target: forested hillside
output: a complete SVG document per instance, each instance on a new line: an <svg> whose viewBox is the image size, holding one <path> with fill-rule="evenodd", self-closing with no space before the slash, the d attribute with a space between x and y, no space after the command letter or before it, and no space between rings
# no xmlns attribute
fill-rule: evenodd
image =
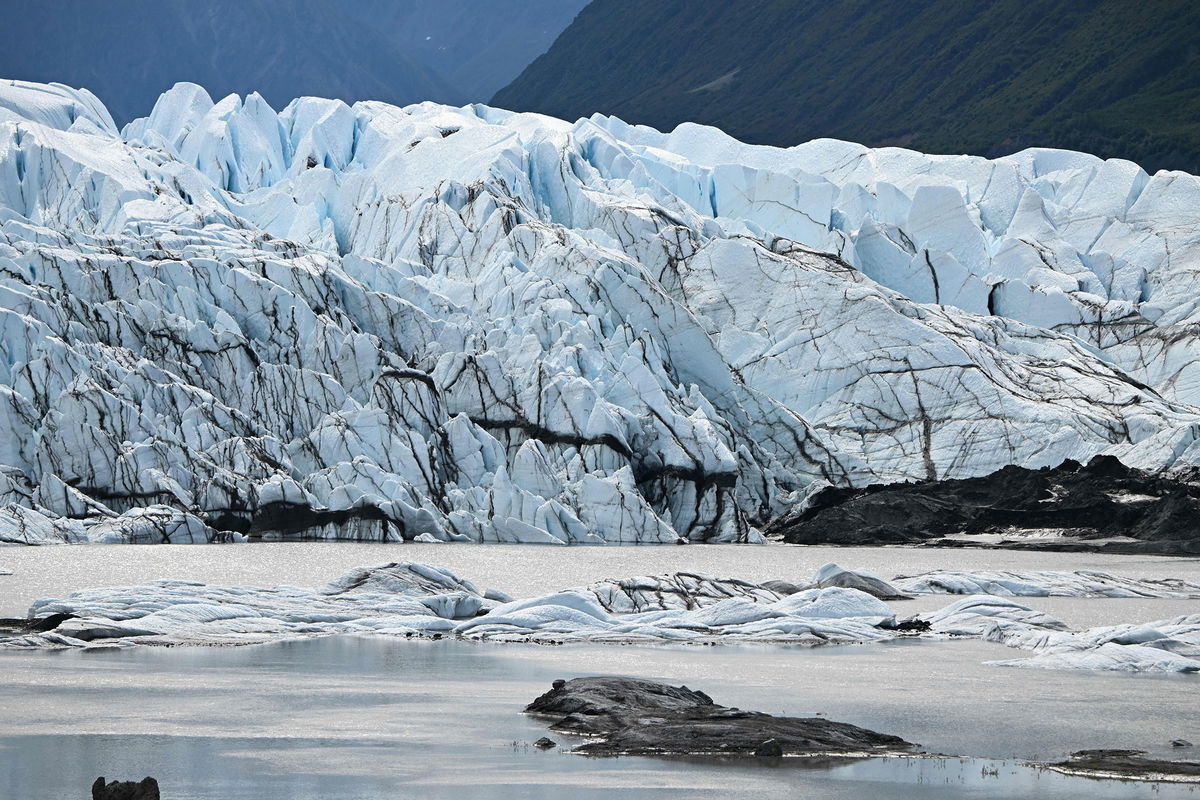
<svg viewBox="0 0 1200 800"><path fill-rule="evenodd" d="M994 156L1031 146L1053 146L1133 159L1148 168L1200 169L1200 4L1179 0L1130 3L1119 0L1069 0L970 2L952 0L593 0L545 53L493 99L495 105L574 118L600 111L667 130L686 120L715 125L743 140L787 146L817 137L844 138L873 145L900 144L928 152L966 152Z"/></svg>

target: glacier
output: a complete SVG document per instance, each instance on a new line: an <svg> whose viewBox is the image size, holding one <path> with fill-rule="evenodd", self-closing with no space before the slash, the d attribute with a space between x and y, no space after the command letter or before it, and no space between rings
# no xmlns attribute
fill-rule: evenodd
<svg viewBox="0 0 1200 800"><path fill-rule="evenodd" d="M85 90L7 80L0 94L0 543L189 542L303 538L571 544L764 541L759 528L822 486L981 475L1008 464L1037 467L1106 453L1146 470L1174 470L1200 465L1200 178L1062 151L1030 150L1000 159L930 155L823 139L787 149L745 145L713 129L686 124L667 134L599 115L573 123L487 107L299 99L277 112L256 94L214 100L198 85L176 84L147 115L119 131L101 102Z"/></svg>

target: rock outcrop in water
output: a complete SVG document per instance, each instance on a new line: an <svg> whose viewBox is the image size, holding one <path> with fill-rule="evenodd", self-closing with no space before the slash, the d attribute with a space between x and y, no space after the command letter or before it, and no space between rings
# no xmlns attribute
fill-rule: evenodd
<svg viewBox="0 0 1200 800"><path fill-rule="evenodd" d="M916 746L899 737L817 717L808 718L780 717L718 705L704 692L642 679L619 677L588 677L554 681L552 689L528 704L524 712L552 719L551 730L564 734L585 736L589 739L569 752L597 756L641 755L646 756L717 756L767 758L802 755L877 756L909 752ZM1200 781L1200 763L1147 758L1144 751L1107 749L1076 751L1067 761L1045 764L1048 769L1093 777L1143 780Z"/></svg>
<svg viewBox="0 0 1200 800"><path fill-rule="evenodd" d="M1200 782L1200 762L1172 761L1145 757L1145 751L1121 749L1092 749L1074 752L1068 760L1046 765L1057 771L1095 777L1116 777L1139 780L1184 780L1190 782Z"/></svg>
<svg viewBox="0 0 1200 800"><path fill-rule="evenodd" d="M718 755L772 757L791 755L884 753L910 750L914 745L898 737L822 718L779 717L717 705L706 693L640 679L611 677L587 677L561 682L527 706L525 712L556 717L551 730L595 737L571 751L592 755Z"/></svg>
<svg viewBox="0 0 1200 800"><path fill-rule="evenodd" d="M984 477L872 486L860 489L828 487L813 495L802 510L776 520L767 530L789 543L858 545L932 542L950 545L995 544L1026 549L1071 550L1177 555L1200 555L1200 482L1145 472L1126 466L1114 457L1098 456L1085 464L1068 460L1057 467L1032 470L1011 465ZM976 542L964 537L982 535Z"/></svg>
<svg viewBox="0 0 1200 800"><path fill-rule="evenodd" d="M124 781L116 781L106 782L104 777L98 777L94 783L91 790L92 800L160 800L160 795L158 783L153 777L147 777L140 782Z"/></svg>

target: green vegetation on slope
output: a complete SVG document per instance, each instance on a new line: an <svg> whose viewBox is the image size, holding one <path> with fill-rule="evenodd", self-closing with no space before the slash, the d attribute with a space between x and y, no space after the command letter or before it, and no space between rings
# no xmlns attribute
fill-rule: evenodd
<svg viewBox="0 0 1200 800"><path fill-rule="evenodd" d="M687 120L718 126L738 138L755 143L790 145L818 137L836 137L871 144L899 144L930 152L966 152L995 156L1032 146L1063 147L1134 160L1151 170L1170 167L1200 174L1200 4L1191 0L992 0L593 0L545 53L493 99L494 105L573 119L599 112L668 130Z"/></svg>

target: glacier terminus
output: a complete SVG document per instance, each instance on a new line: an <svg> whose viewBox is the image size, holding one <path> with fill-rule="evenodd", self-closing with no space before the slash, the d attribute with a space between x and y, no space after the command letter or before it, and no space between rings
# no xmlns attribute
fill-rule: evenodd
<svg viewBox="0 0 1200 800"><path fill-rule="evenodd" d="M408 105L299 98L278 112L256 94L213 101L201 87L179 83L122 131L89 91L9 80L0 92L0 542L200 542L252 538L581 543L762 542L761 528L823 487L980 476L1005 466L1043 467L1104 454L1156 473L1196 468L1200 454L1200 178L1062 150L1028 150L994 161L820 140L785 149L743 144L714 129L685 123L669 134L599 115L573 122L479 106Z"/></svg>

